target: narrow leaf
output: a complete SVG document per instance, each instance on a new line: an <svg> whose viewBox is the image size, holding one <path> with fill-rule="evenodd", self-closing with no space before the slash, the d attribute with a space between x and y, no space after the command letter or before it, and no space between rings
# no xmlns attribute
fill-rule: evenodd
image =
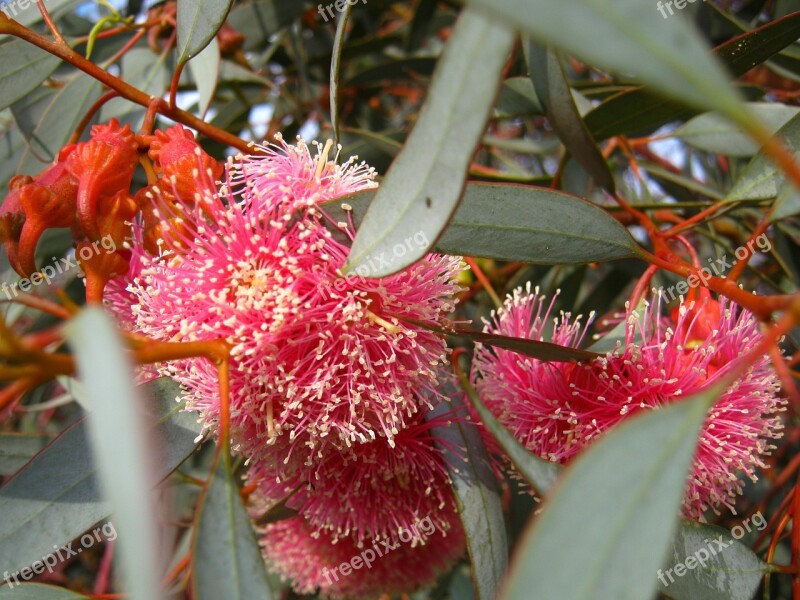
<svg viewBox="0 0 800 600"><path fill-rule="evenodd" d="M657 572L658 590L674 600L753 600L763 575L774 569L757 557L752 550L732 536L727 530L714 526L681 520L664 567ZM766 519L759 529L755 519L751 518L745 522L752 529L764 530Z"/></svg>
<svg viewBox="0 0 800 600"><path fill-rule="evenodd" d="M462 370L458 374L461 385L483 424L506 453L522 477L540 494L548 493L561 472L560 466L532 454L501 424L483 403L467 376Z"/></svg>
<svg viewBox="0 0 800 600"><path fill-rule="evenodd" d="M215 93L217 85L221 59L219 45L215 37L208 44L196 57L189 61L188 65L199 95L198 104L198 114L203 118L207 112Z"/></svg>
<svg viewBox="0 0 800 600"><path fill-rule="evenodd" d="M98 464L103 494L110 501L119 538L120 560L125 587L133 600L156 600L162 597L158 575L161 562L158 555L158 546L156 498L153 489L159 480L153 477L156 465L150 452L151 445L141 409L143 405L134 383L132 370L111 317L99 308L87 308L66 326L67 338L76 358L78 372L91 408L88 419L93 454Z"/></svg>
<svg viewBox="0 0 800 600"><path fill-rule="evenodd" d="M0 45L0 110L7 107L40 86L42 82L50 76L60 63L60 59L45 51L23 40L14 40Z"/></svg>
<svg viewBox="0 0 800 600"><path fill-rule="evenodd" d="M510 184L486 183L470 183L466 187L461 203L435 246L436 251L454 255L472 256L544 264L579 264L635 257L641 252L627 229L602 208L570 194L545 188ZM347 213L351 213L356 229L359 227L376 192L367 190L325 204L326 211L334 221L347 221ZM372 257L374 263L384 262L388 256L406 249L391 247ZM353 210L344 211L341 204L349 205Z"/></svg>
<svg viewBox="0 0 800 600"><path fill-rule="evenodd" d="M517 549L501 599L550 600L554 598L577 600L603 598L625 598L629 600L651 600L656 589L655 573L664 563L670 541L678 524L678 515L699 432L709 407L720 390L712 389L702 394L632 418L607 434L578 457L546 500L544 509L528 529Z"/></svg>
<svg viewBox="0 0 800 600"><path fill-rule="evenodd" d="M717 113L704 113L690 120L676 130L674 134L688 144L703 151L730 156L752 156L758 152L758 145L748 136L744 133L740 127ZM800 108L788 106L778 103L748 103L751 112L757 116L772 133L776 132L800 112Z"/></svg>
<svg viewBox="0 0 800 600"><path fill-rule="evenodd" d="M612 96L586 115L585 122L595 138L599 140L618 135L654 128L669 121L680 120L693 116L699 111L661 97L646 87L637 87ZM735 37L715 48L714 53L727 68L733 77L739 77L795 41L800 37L800 12L797 12Z"/></svg>
<svg viewBox="0 0 800 600"><path fill-rule="evenodd" d="M110 506L100 495L94 458L89 446L87 424L84 419L67 429L0 489L0 552L0 572L19 570L53 551L53 546L64 544L74 539L110 514ZM155 429L154 436L159 442L156 446L156 475L163 479L182 463L197 447L196 438L199 432L196 416L183 410L175 400L180 394L180 386L172 380L161 379L143 386L143 394L151 401L146 403Z"/></svg>
<svg viewBox="0 0 800 600"><path fill-rule="evenodd" d="M184 63L201 52L212 40L224 22L234 0L177 0L177 50L179 63Z"/></svg>
<svg viewBox="0 0 800 600"><path fill-rule="evenodd" d="M615 190L615 182L607 163L582 118L575 103L557 52L540 44L528 43L528 67L536 95L541 102L550 123L567 150L600 185L613 194Z"/></svg>
<svg viewBox="0 0 800 600"><path fill-rule="evenodd" d="M500 494L486 451L476 426L462 420L456 420L447 427L436 427L434 437L444 442L443 449L446 454L456 500L465 532L471 564L471 572L477 600L492 600L504 575L508 560L508 544ZM464 410L460 392L451 394L451 402L429 413L431 418L436 418L443 410L454 411ZM453 446L463 448L465 455L461 456L450 450Z"/></svg>
<svg viewBox="0 0 800 600"><path fill-rule="evenodd" d="M760 200L774 198L778 195L778 191L785 179L780 170L762 151L753 157L739 177L724 200L731 202L745 200ZM776 133L781 138L788 148L796 154L800 153L800 115L793 118Z"/></svg>
<svg viewBox="0 0 800 600"><path fill-rule="evenodd" d="M391 166L357 234L343 271L353 271L378 277L397 272L425 255L442 232L457 206L462 193L469 164L474 150L483 132L514 37L511 31L488 20L468 9L459 18L436 69L425 106L403 149ZM425 241L421 244L415 244L401 256L392 250L414 236ZM382 254L388 259L385 264L375 265L371 259Z"/></svg>
<svg viewBox="0 0 800 600"><path fill-rule="evenodd" d="M193 597L199 600L218 600L222 598L229 600L269 600L272 596L265 569L265 564L255 536L250 518L244 506L231 470L229 457L223 454L216 466L198 510L192 553L192 579Z"/></svg>
<svg viewBox="0 0 800 600"><path fill-rule="evenodd" d="M747 116L739 101L739 96L729 82L727 74L700 37L683 18L664 18L653 4L639 0L571 0L537 0L532 3L527 0L469 0L468 3L527 32L537 41L555 46L592 64L618 73L633 74L665 95L688 105L707 110L719 110L738 121Z"/></svg>

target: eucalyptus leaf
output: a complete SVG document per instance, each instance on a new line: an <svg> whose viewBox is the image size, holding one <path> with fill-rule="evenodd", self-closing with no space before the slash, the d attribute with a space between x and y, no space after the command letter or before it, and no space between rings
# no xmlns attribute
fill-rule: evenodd
<svg viewBox="0 0 800 600"><path fill-rule="evenodd" d="M215 37L208 44L196 57L189 61L188 65L199 94L198 105L198 112L202 119L206 114L214 96L219 78L220 64L221 59L219 45Z"/></svg>
<svg viewBox="0 0 800 600"><path fill-rule="evenodd" d="M657 574L659 591L675 600L753 600L764 574L774 569L765 563L747 546L733 537L729 531L719 527L681 519L667 560ZM752 530L758 530L758 525L749 518L744 523ZM767 522L763 520L762 530Z"/></svg>
<svg viewBox="0 0 800 600"><path fill-rule="evenodd" d="M0 45L0 110L9 106L40 86L42 82L50 76L60 63L60 59L45 51L23 40L15 39Z"/></svg>
<svg viewBox="0 0 800 600"><path fill-rule="evenodd" d="M545 264L579 264L635 257L640 253L638 246L625 228L605 210L576 196L546 188L499 183L468 183L462 201L435 246L436 251L449 254ZM347 221L349 213L357 230L375 195L375 191L363 191L329 202L323 205L334 222ZM375 263L385 259L386 254L405 252L406 245L393 247L384 251L384 256L376 255Z"/></svg>
<svg viewBox="0 0 800 600"><path fill-rule="evenodd" d="M0 488L0 563L0 572L19 570L53 551L53 546L59 546L74 539L110 514L110 506L101 496L98 485L97 470L89 444L86 420L82 420L67 429ZM164 479L195 450L200 429L195 414L184 412L175 399L181 394L179 385L172 380L161 379L143 386L143 395L150 400L147 404L155 428L154 437L159 441L154 448L157 476Z"/></svg>
<svg viewBox="0 0 800 600"><path fill-rule="evenodd" d="M0 433L0 475L11 475L23 466L36 454L45 447L51 439L49 435L41 434Z"/></svg>
<svg viewBox="0 0 800 600"><path fill-rule="evenodd" d="M741 174L726 197L724 201L732 202L744 200L759 200L775 198L785 179L779 168L762 152L758 152L753 158ZM800 115L793 118L778 130L777 134L795 155L800 154Z"/></svg>
<svg viewBox="0 0 800 600"><path fill-rule="evenodd" d="M397 272L425 255L439 236L458 205L473 152L483 132L514 37L511 31L495 24L468 9L461 14L449 39L434 75L427 101L401 152L392 164L355 238L343 270L378 277ZM423 243L413 244L401 256L391 250L409 239L421 239ZM377 267L371 259L378 254L386 260Z"/></svg>
<svg viewBox="0 0 800 600"><path fill-rule="evenodd" d="M508 543L499 489L479 432L475 425L457 418L446 427L439 426L434 429L434 437L442 442L442 448L446 455L458 508L465 533L471 565L471 573L477 600L493 600L506 570L508 559ZM459 393L452 393L449 405L442 405L428 415L431 420L439 416L442 412L463 410L463 403ZM453 452L452 447L463 448L464 455Z"/></svg>
<svg viewBox="0 0 800 600"><path fill-rule="evenodd" d="M198 55L213 39L225 21L234 0L177 0L177 46L178 62L183 63Z"/></svg>
<svg viewBox="0 0 800 600"><path fill-rule="evenodd" d="M509 25L529 33L534 40L556 47L600 67L619 73L635 75L640 81L651 85L663 94L687 105L707 110L719 110L738 122L746 121L747 113L741 105L739 95L729 82L729 77L705 43L684 18L664 18L653 4L639 0L540 0L468 0L467 4L482 9L485 14L501 19Z"/></svg>
<svg viewBox="0 0 800 600"><path fill-rule="evenodd" d="M758 145L735 124L717 113L704 113L690 120L675 131L676 136L695 148L711 153L732 156L751 156L757 153L759 149ZM800 108L785 105L778 103L749 103L748 107L767 127L772 133L776 132L800 112Z"/></svg>
<svg viewBox="0 0 800 600"><path fill-rule="evenodd" d="M90 597L75 593L69 590L53 586L34 583L24 583L17 586L0 588L0 600L90 600Z"/></svg>
<svg viewBox="0 0 800 600"><path fill-rule="evenodd" d="M722 390L715 387L694 397L632 417L606 434L581 454L566 471L545 501L544 508L527 530L517 548L508 577L499 597L503 600L528 600L622 598L629 600L651 600L656 590L655 572L664 564L670 542L678 525L678 516L700 429L710 406Z"/></svg>
<svg viewBox="0 0 800 600"><path fill-rule="evenodd" d="M567 150L596 181L600 185L611 193L615 193L615 182L607 163L583 120L574 100L557 52L550 48L534 43L528 43L526 47L529 73L537 96L540 100L550 123Z"/></svg>
<svg viewBox="0 0 800 600"><path fill-rule="evenodd" d="M111 503L116 528L119 532L119 555L125 587L133 600L157 600L163 597L158 577L161 561L158 555L158 525L157 501L153 487L157 484L155 462L150 450L153 444L149 438L143 406L133 379L133 372L112 318L103 309L92 307L83 311L66 326L67 339L76 359L78 372L91 410L88 422L94 457L98 465L103 494Z"/></svg>
<svg viewBox="0 0 800 600"><path fill-rule="evenodd" d="M254 600L268 600L273 597L268 582L263 558L254 533L251 520L244 506L230 466L230 458L223 453L216 466L198 510L192 547L192 581L193 597L199 600Z"/></svg>

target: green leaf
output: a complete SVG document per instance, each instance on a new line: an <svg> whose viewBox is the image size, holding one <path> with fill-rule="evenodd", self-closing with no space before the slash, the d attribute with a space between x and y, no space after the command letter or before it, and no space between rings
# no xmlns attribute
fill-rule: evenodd
<svg viewBox="0 0 800 600"><path fill-rule="evenodd" d="M64 544L74 539L110 514L110 505L100 496L94 459L89 446L86 420L82 420L66 430L0 489L0 552L0 572L19 570L53 551L53 546ZM183 410L175 401L181 392L178 383L168 379L161 379L143 386L143 395L152 401L146 403L155 429L154 437L160 441L155 446L155 473L163 479L182 463L197 447L196 438L199 432L196 415Z"/></svg>
<svg viewBox="0 0 800 600"><path fill-rule="evenodd" d="M61 588L49 585L29 583L25 583L18 586L0 588L0 600L89 600L89 597Z"/></svg>
<svg viewBox="0 0 800 600"><path fill-rule="evenodd" d="M27 95L10 106L10 110L14 116L15 121L20 131L30 143L33 132L41 119L44 112L50 104L57 91L52 88L40 87Z"/></svg>
<svg viewBox="0 0 800 600"><path fill-rule="evenodd" d="M794 215L800 213L800 193L794 185L790 182L784 182L779 192L774 205L774 211L770 218L770 222L774 222Z"/></svg>
<svg viewBox="0 0 800 600"><path fill-rule="evenodd" d="M209 44L223 24L232 4L232 0L177 0L177 46L178 62L183 63L196 56Z"/></svg>
<svg viewBox="0 0 800 600"><path fill-rule="evenodd" d="M134 600L155 600L163 597L160 589L156 498L153 489L159 480L153 478L155 470L148 450L152 447L142 410L143 404L137 393L132 370L111 317L103 309L93 307L83 311L65 327L68 342L76 358L77 369L91 410L87 419L94 457L98 464L103 494L111 503L116 528L120 531L119 554L125 588Z"/></svg>
<svg viewBox="0 0 800 600"><path fill-rule="evenodd" d="M615 182L607 163L582 118L575 103L558 55L553 49L534 43L527 43L528 66L534 89L544 108L548 120L567 150L600 185L611 193L615 194Z"/></svg>
<svg viewBox="0 0 800 600"><path fill-rule="evenodd" d="M672 544L671 551L662 569L658 571L659 591L675 600L752 600L760 584L762 576L774 569L758 558L752 550L732 536L730 532L719 527L681 520ZM677 565L685 565L685 573L680 577L673 571Z"/></svg>
<svg viewBox="0 0 800 600"><path fill-rule="evenodd" d="M211 476L206 492L199 506L192 552L192 579L193 597L199 600L218 600L222 598L229 600L269 600L272 596L265 569L265 564L255 536L250 518L244 506L230 466L230 458L223 453Z"/></svg>
<svg viewBox="0 0 800 600"><path fill-rule="evenodd" d="M4 109L39 87L42 82L50 76L60 63L60 59L23 40L16 39L0 45L0 110Z"/></svg>
<svg viewBox="0 0 800 600"><path fill-rule="evenodd" d="M508 560L508 543L499 489L477 426L459 419L444 427L434 427L434 437L443 442L442 449L446 454L456 500L465 532L471 565L471 572L477 600L492 600L504 575ZM460 391L451 394L450 404L442 405L428 415L431 420L445 411L457 412L464 409ZM453 447L463 448L463 455L452 452Z"/></svg>
<svg viewBox="0 0 800 600"><path fill-rule="evenodd" d="M670 541L677 527L678 515L699 432L709 408L721 390L713 389L694 397L631 418L605 435L577 458L548 497L542 511L527 530L516 552L508 578L500 596L501 600L568 598L572 600L594 600L598 598L624 598L628 600L651 600L656 589L655 573L664 563Z"/></svg>
<svg viewBox="0 0 800 600"><path fill-rule="evenodd" d="M244 50L263 49L268 43L269 38L274 34L302 15L306 7L304 3L296 0L257 0L249 3L239 3L231 10L227 21L229 25L245 36Z"/></svg>
<svg viewBox="0 0 800 600"><path fill-rule="evenodd" d="M673 134L688 144L703 151L730 156L752 156L758 152L759 146L748 136L742 132L741 128L724 117L717 113L704 113L690 120L676 130ZM748 107L767 127L770 132L776 132L800 112L800 108L788 106L778 103L749 103Z"/></svg>
<svg viewBox="0 0 800 600"><path fill-rule="evenodd" d="M635 257L640 253L638 247L626 228L600 207L572 195L546 188L509 184L487 183L468 183L460 205L436 244L435 249L442 253L545 264L579 264ZM347 221L347 211L352 215L354 225L358 228L374 196L375 191L365 191L329 202L323 205L334 222ZM342 210L342 203L353 208L349 211ZM384 253L401 252L393 248ZM377 253L375 263L384 256ZM417 243L412 235L410 244Z"/></svg>
<svg viewBox="0 0 800 600"><path fill-rule="evenodd" d="M469 0L468 4L484 9L485 13L504 20L509 25L526 31L537 41L555 46L595 65L618 73L633 74L665 95L691 106L707 110L718 110L739 121L747 116L739 101L739 95L729 83L728 76L696 32L681 18L664 19L653 4L639 0L538 0L532 4L527 0Z"/></svg>
<svg viewBox="0 0 800 600"><path fill-rule="evenodd" d="M160 56L153 53L150 48L134 47L123 55L120 62L121 75L126 82L151 96L162 97L169 86L169 74L165 66L166 54ZM107 121L111 118L118 118L131 113L138 112L144 115L144 109L124 98L114 98L102 107L102 121Z"/></svg>
<svg viewBox="0 0 800 600"><path fill-rule="evenodd" d="M353 242L351 251L343 268L344 273L354 270L377 277L397 272L425 255L445 227L456 208L463 191L467 171L475 148L482 135L514 37L508 29L494 24L468 9L462 13L454 28L435 72L427 100L403 149L392 164ZM409 238L423 241L412 245L400 256L391 249L404 245ZM376 266L371 260L377 255L384 255L386 262Z"/></svg>
<svg viewBox="0 0 800 600"><path fill-rule="evenodd" d="M44 434L32 434L0 433L0 475L8 475L12 474L26 464L30 459L47 445L52 437Z"/></svg>
<svg viewBox="0 0 800 600"><path fill-rule="evenodd" d="M753 158L739 177L726 197L725 201L732 202L744 200L760 200L774 198L778 195L778 191L785 179L780 170L763 152L759 152ZM777 133L790 150L796 154L800 153L800 114L783 126Z"/></svg>
<svg viewBox="0 0 800 600"><path fill-rule="evenodd" d="M599 140L622 134L637 132L643 129L652 128L672 120L682 120L698 113L697 109L688 109L680 104L667 100L645 87L636 88L614 95L586 115L585 122L595 138ZM766 24L759 28L736 37L715 48L714 53L727 68L733 77L739 77L795 41L800 37L800 11Z"/></svg>
<svg viewBox="0 0 800 600"><path fill-rule="evenodd" d="M500 118L543 114L544 111L533 87L533 83L529 77L512 77L506 79L500 89L493 116Z"/></svg>
<svg viewBox="0 0 800 600"><path fill-rule="evenodd" d="M208 44L196 57L189 61L188 65L199 95L198 104L198 112L202 119L207 112L215 93L217 85L221 59L219 45L215 37Z"/></svg>
<svg viewBox="0 0 800 600"><path fill-rule="evenodd" d="M520 474L538 493L543 495L549 492L562 470L561 466L552 462L545 460L531 453L501 424L483 403L464 371L458 373L461 385L483 424L502 448Z"/></svg>
<svg viewBox="0 0 800 600"><path fill-rule="evenodd" d="M50 162L54 160L60 150L68 141L88 110L100 95L101 85L97 80L84 73L79 73L54 96L42 113L35 128L30 137L29 146L21 157L17 168L19 173L35 173L43 169L42 161Z"/></svg>

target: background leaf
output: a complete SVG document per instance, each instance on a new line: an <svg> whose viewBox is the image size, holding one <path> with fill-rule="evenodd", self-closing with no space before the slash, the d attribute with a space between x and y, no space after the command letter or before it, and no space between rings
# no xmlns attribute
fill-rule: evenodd
<svg viewBox="0 0 800 600"><path fill-rule="evenodd" d="M343 269L345 273L356 270L359 274L377 277L394 273L424 256L439 236L458 204L473 151L482 134L514 36L506 28L496 25L467 9L461 14L438 65L425 106L402 151L392 164L357 234ZM398 243L403 248L409 238L424 239L424 243L413 245L401 255L393 251ZM372 259L377 255L383 255L386 261L376 266Z"/></svg>
<svg viewBox="0 0 800 600"><path fill-rule="evenodd" d="M43 81L49 77L60 63L60 59L23 40L15 39L0 45L0 110L6 108L38 87Z"/></svg>
<svg viewBox="0 0 800 600"><path fill-rule="evenodd" d="M100 496L95 464L89 445L86 421L83 420L68 428L0 489L0 513L4 518L0 520L0 572L19 570L53 551L53 545L61 545L74 539L110 514L110 506ZM200 429L195 415L185 411L174 400L180 396L180 386L172 380L161 379L143 386L143 394L151 400L148 404L155 428L154 437L160 441L155 447L157 476L163 479L176 468L195 450Z"/></svg>
<svg viewBox="0 0 800 600"><path fill-rule="evenodd" d="M4 587L0 589L0 600L89 600L88 596L81 595L71 591L53 586L47 585L28 583L10 588Z"/></svg>
<svg viewBox="0 0 800 600"><path fill-rule="evenodd" d="M582 118L575 103L558 55L553 49L534 43L528 43L526 47L528 52L528 68L536 95L544 108L546 116L567 150L600 185L613 194L615 190L615 181L604 158Z"/></svg>
<svg viewBox="0 0 800 600"><path fill-rule="evenodd" d="M491 468L480 434L475 425L457 418L447 427L434 427L434 437L443 441L442 448L446 455L458 508L464 528L471 565L471 572L477 600L490 600L494 598L508 562L508 544L501 500L496 480ZM445 410L463 414L463 405L460 390L451 395L451 402L429 413L429 419L434 419ZM450 450L453 446L464 449L465 456L460 456Z"/></svg>
<svg viewBox="0 0 800 600"><path fill-rule="evenodd" d="M702 151L730 156L751 156L757 153L759 149L758 145L735 124L717 113L705 113L693 118L678 128L673 134L688 144ZM776 132L800 112L800 108L773 103L748 103L749 110L759 118L772 133Z"/></svg>
<svg viewBox="0 0 800 600"><path fill-rule="evenodd" d="M673 569L669 576L659 570L659 590L674 600L752 600L759 586L764 573L770 571L771 567L762 561L743 543L733 538L730 532L719 527L681 520L674 538L671 550L662 570ZM679 564L685 564L688 557L695 557L695 567L686 569L683 577L674 574L674 567ZM712 555L701 563L697 563L698 551L701 557ZM727 546L721 550L715 540Z"/></svg>
<svg viewBox="0 0 800 600"><path fill-rule="evenodd" d="M32 434L0 433L0 475L11 475L23 466L51 440L51 436L44 434Z"/></svg>
<svg viewBox="0 0 800 600"><path fill-rule="evenodd" d="M273 597L267 579L264 561L254 533L250 518L243 504L231 470L229 459L223 454L212 475L205 494L198 510L192 554L192 580L193 596L199 600L218 600L222 598L229 600L268 600Z"/></svg>
<svg viewBox="0 0 800 600"><path fill-rule="evenodd" d="M215 37L208 44L199 54L189 61L188 65L199 94L198 105L198 113L203 118L207 112L215 93L219 76L221 59L219 45Z"/></svg>
<svg viewBox="0 0 800 600"><path fill-rule="evenodd" d="M177 45L178 63L184 63L199 54L210 42L225 21L232 4L232 0L177 0Z"/></svg>
<svg viewBox="0 0 800 600"><path fill-rule="evenodd" d="M555 46L595 65L619 73L631 73L663 94L691 106L708 110L719 110L738 121L746 116L739 102L739 96L729 83L727 75L696 32L681 18L663 18L653 4L634 0L575 0L568 2L561 0L469 0L468 4L478 7L510 25L526 31L537 41Z"/></svg>

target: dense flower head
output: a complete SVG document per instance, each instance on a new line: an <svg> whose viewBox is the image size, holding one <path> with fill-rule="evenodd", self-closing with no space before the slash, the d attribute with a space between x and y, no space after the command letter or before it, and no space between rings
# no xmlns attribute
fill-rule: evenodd
<svg viewBox="0 0 800 600"><path fill-rule="evenodd" d="M297 511L307 519L308 526L334 540L349 538L360 545L367 540L389 539L396 541L400 532L426 516L443 532L449 529L448 515L455 507L451 491L447 465L442 448L447 443L435 437L434 428L447 426L452 418L449 414L427 419L420 411L409 426L398 433L392 446L382 437L354 447L340 449L328 444L322 445L308 464L299 465L279 455L260 453L253 461L248 472L251 481L258 484L259 493L266 499L277 501L288 496L286 506Z"/></svg>
<svg viewBox="0 0 800 600"><path fill-rule="evenodd" d="M643 311L627 308L625 344L602 357L586 363L548 363L496 349L478 347L472 373L483 401L527 448L539 456L558 463L568 462L583 448L619 422L640 411L653 409L705 390L741 364L739 358L761 338L755 316L723 299L717 301L704 294L696 301L682 300L670 319L662 315L660 293L651 302L645 302ZM683 505L684 515L701 519L706 509L724 505L732 509L736 493L741 493L740 472L755 480L757 469L765 467L762 457L772 449L770 440L780 437L782 426L779 414L785 403L778 395L779 385L768 356L761 356L718 399L705 421ZM571 323L567 314L556 320L553 334L547 339L544 326L549 317L541 296L516 290L486 326L486 331L576 346L582 337L579 319Z"/></svg>
<svg viewBox="0 0 800 600"><path fill-rule="evenodd" d="M140 254L125 286L128 295L109 293L108 302L114 312L130 312L135 330L162 341L200 341L223 338L232 345L231 414L234 428L248 433L233 437L249 456L286 434L296 444L307 444L309 455L323 437L343 446L385 438L390 444L420 408L437 395L440 365L446 360L447 348L440 336L401 320L405 317L443 327L454 306L453 297L459 288L453 277L460 268L459 259L433 255L395 275L378 280L343 276L341 272L349 247L332 234L317 201L372 186L373 173L349 161L343 167L327 160L325 149L313 158L305 145L291 147L282 142L257 159L240 158L228 165L228 178L217 195L170 204L172 226L162 230L167 244L159 255ZM220 410L215 366L203 359L191 359L167 365L164 370L187 387L192 407L202 410L211 424ZM352 238L352 227L340 222L341 230ZM167 210L159 207L156 188L154 210Z"/></svg>
<svg viewBox="0 0 800 600"><path fill-rule="evenodd" d="M325 534L317 535L314 528L298 516L267 525L263 528L261 540L265 558L271 570L292 581L296 592L303 594L319 593L326 598L376 598L384 594L397 594L433 584L439 576L452 566L463 554L465 542L464 533L457 514L451 510L444 515L450 525L446 530L440 529L424 516L404 532L402 539L374 541L359 546L349 539L335 541ZM350 564L343 572L342 565L346 563ZM412 539L423 540L415 544Z"/></svg>

